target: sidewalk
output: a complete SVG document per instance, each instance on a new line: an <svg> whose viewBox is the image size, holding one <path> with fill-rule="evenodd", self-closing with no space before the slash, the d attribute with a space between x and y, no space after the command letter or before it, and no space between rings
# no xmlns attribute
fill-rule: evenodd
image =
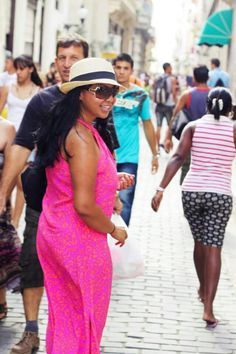
<svg viewBox="0 0 236 354"><path fill-rule="evenodd" d="M150 201L158 184L169 156L163 153L160 159L160 172L155 176L150 175L150 154L146 143L142 137L140 173L130 229L130 233L139 241L145 260L145 276L134 279L114 282L108 320L103 336L101 353L106 354L172 354L179 353L236 354L236 278L235 273L236 237L235 233L236 217L232 217L227 231L225 245L223 249L223 261L221 278L215 303L215 314L222 319L214 331L205 330L202 319L202 304L197 301L197 291L198 285L192 259L193 241L186 221L183 214L180 196L179 173L165 192L162 204L157 214L150 209ZM21 296L8 294L9 315L6 320L0 324L0 354L9 354L9 349L21 336L24 326L24 320ZM40 332L41 342L40 353L45 353L44 344L47 315L47 305L44 297L40 312Z"/></svg>

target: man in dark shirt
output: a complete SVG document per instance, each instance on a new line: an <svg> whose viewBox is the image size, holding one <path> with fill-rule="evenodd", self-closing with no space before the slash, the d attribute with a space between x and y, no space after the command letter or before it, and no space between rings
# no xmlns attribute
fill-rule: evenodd
<svg viewBox="0 0 236 354"><path fill-rule="evenodd" d="M36 237L38 221L42 206L42 198L44 194L46 186L46 182L45 171L39 171L31 170L34 172L26 173L23 183L26 188L26 217L25 215L26 226L24 232L24 242L22 247L21 264L22 270L21 285L26 321L26 325L22 340L13 347L11 353L14 354L27 354L39 347L38 326L38 314L44 286L42 269L38 260L36 249ZM35 140L34 134L46 118L51 105L63 95L60 91L57 84L41 91L33 97L26 109L21 125L4 166L1 182L0 191L0 214L5 206L5 202L13 187L17 177L22 171L29 157L31 152L34 148ZM88 56L88 44L82 37L76 34L69 34L64 37L59 38L57 45L55 64L63 82L69 81L69 72L71 67L75 62Z"/></svg>

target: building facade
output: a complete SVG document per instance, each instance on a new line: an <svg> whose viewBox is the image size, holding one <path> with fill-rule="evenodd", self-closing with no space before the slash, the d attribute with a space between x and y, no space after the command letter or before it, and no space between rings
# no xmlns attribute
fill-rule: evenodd
<svg viewBox="0 0 236 354"><path fill-rule="evenodd" d="M155 39L154 28L150 26L152 19L153 9L153 5L152 1L148 0L139 1L139 7L136 12L136 17L137 19L134 32L134 36L132 44L133 45L132 49L132 53L135 64L135 69L138 73L142 72L146 72L146 73L150 72L150 66L153 59L152 54L152 50L155 44Z"/></svg>
<svg viewBox="0 0 236 354"><path fill-rule="evenodd" d="M42 69L47 71L50 63L54 60L56 43L58 33L63 29L67 6L67 2L64 0L59 1L55 0L0 0L3 4L4 14L4 22L0 21L2 28L0 40L0 45L1 49L0 56L1 69L4 61L4 50L8 50L11 51L14 57L24 54L32 56L35 63L41 64Z"/></svg>
<svg viewBox="0 0 236 354"><path fill-rule="evenodd" d="M211 58L219 58L222 67L225 71L229 69L230 46L226 45L222 47L216 46L208 46L204 45L200 46L197 44L203 27L210 15L215 12L232 7L232 1L218 0L190 0L188 1L182 1L181 6L181 16L179 19L179 27L176 31L176 39L175 41L176 45L173 49L174 64L176 71L180 73L180 74L191 75L193 67L200 64L204 64L210 67L210 62Z"/></svg>
<svg viewBox="0 0 236 354"><path fill-rule="evenodd" d="M1 9L0 16L0 70L3 70L4 58L4 50L10 50L14 57L23 54L27 54L32 56L35 63L39 64L44 72L48 70L50 63L54 60L55 54L56 43L58 36L64 32L71 31L75 31L81 34L86 38L90 45L90 56L101 56L108 59L111 59L121 52L126 52L135 56L135 61L137 61L137 69L148 68L148 62L149 58L148 49L150 45L151 0L105 0L101 1L89 0L0 0L0 5ZM144 6L144 13L139 11ZM146 22L141 22L144 17Z"/></svg>

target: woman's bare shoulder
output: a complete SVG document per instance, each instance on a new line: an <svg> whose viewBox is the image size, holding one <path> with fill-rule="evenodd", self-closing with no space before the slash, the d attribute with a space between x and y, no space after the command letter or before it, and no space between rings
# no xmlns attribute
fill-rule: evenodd
<svg viewBox="0 0 236 354"><path fill-rule="evenodd" d="M92 132L87 128L80 124L76 124L76 125L72 127L67 136L66 141L66 149L72 153L74 152L78 152L78 150L94 150L96 145L94 139Z"/></svg>
<svg viewBox="0 0 236 354"><path fill-rule="evenodd" d="M74 139L78 140L82 142L86 142L88 143L93 140L93 135L91 131L86 127L81 124L77 123L71 128L71 129L68 135L68 138L74 140Z"/></svg>

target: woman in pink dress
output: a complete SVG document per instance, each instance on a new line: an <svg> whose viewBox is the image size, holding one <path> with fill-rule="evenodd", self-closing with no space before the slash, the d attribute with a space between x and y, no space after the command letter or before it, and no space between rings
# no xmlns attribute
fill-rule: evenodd
<svg viewBox="0 0 236 354"><path fill-rule="evenodd" d="M46 349L48 354L98 354L103 330L106 320L110 298L112 279L112 266L110 254L107 242L107 233L111 234L117 241L117 246L122 246L127 238L126 232L123 228L115 226L110 219L113 210L115 194L119 182L114 159L92 123L96 117L106 119L115 101L115 96L120 85L116 82L114 72L110 63L103 59L95 58L87 58L72 65L69 82L61 85L61 91L66 94L61 101L57 103L50 113L46 124L38 134L38 154L36 160L39 166L45 166L48 184L43 203L43 211L40 217L37 238L37 246L39 258L45 275L45 286L48 298L49 314Z"/></svg>

